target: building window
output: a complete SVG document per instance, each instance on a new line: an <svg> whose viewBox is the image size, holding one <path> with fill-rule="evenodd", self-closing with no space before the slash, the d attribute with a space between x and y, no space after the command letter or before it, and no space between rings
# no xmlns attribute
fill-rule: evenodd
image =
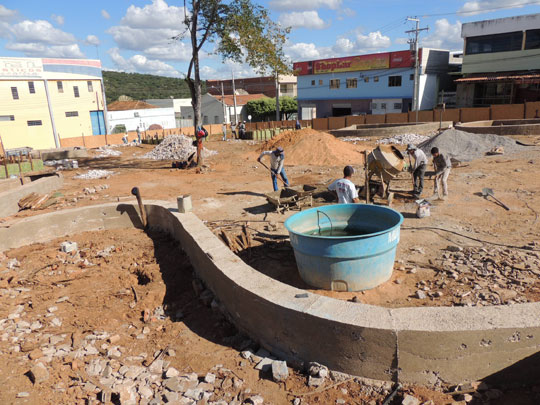
<svg viewBox="0 0 540 405"><path fill-rule="evenodd" d="M11 91L13 99L15 100L19 99L19 97L17 87L11 87Z"/></svg>
<svg viewBox="0 0 540 405"><path fill-rule="evenodd" d="M369 76L365 76L367 77L364 77L364 82L367 83L369 82Z"/></svg>
<svg viewBox="0 0 540 405"><path fill-rule="evenodd" d="M339 89L340 87L340 79L330 79L329 86L330 84L330 89Z"/></svg>
<svg viewBox="0 0 540 405"><path fill-rule="evenodd" d="M540 47L540 29L535 29L537 30L530 30L526 31L526 34L525 49L539 49Z"/></svg>
<svg viewBox="0 0 540 405"><path fill-rule="evenodd" d="M402 77L400 76L389 76L388 81L388 87L400 87L402 83Z"/></svg>
<svg viewBox="0 0 540 405"><path fill-rule="evenodd" d="M140 116L139 112L134 112L134 117L139 117Z"/></svg>
<svg viewBox="0 0 540 405"><path fill-rule="evenodd" d="M63 85L62 81L58 81L57 84L57 88L59 93L63 93Z"/></svg>
<svg viewBox="0 0 540 405"><path fill-rule="evenodd" d="M69 111L65 113L65 116L68 117L77 117L78 115L78 111Z"/></svg>
<svg viewBox="0 0 540 405"><path fill-rule="evenodd" d="M87 81L88 91L89 92L93 92L93 85L92 81Z"/></svg>
<svg viewBox="0 0 540 405"><path fill-rule="evenodd" d="M379 76L374 76L374 82L379 82Z"/></svg>
<svg viewBox="0 0 540 405"><path fill-rule="evenodd" d="M40 126L42 125L42 121L40 120L30 120L28 121L27 122L28 126Z"/></svg>
<svg viewBox="0 0 540 405"><path fill-rule="evenodd" d="M373 110L377 109L377 103L371 103L371 109Z"/></svg>
<svg viewBox="0 0 540 405"><path fill-rule="evenodd" d="M78 86L73 86L74 93L74 97L78 98L79 96L80 98Z"/></svg>
<svg viewBox="0 0 540 405"><path fill-rule="evenodd" d="M482 36L470 37L466 38L466 45L465 54L467 55L485 53L490 53L522 50L523 31L514 32Z"/></svg>
<svg viewBox="0 0 540 405"><path fill-rule="evenodd" d="M35 94L35 89L34 82L30 81L29 83L28 81L29 93L31 94Z"/></svg>
<svg viewBox="0 0 540 405"><path fill-rule="evenodd" d="M381 107L379 108L386 110L386 103L381 103Z"/></svg>
<svg viewBox="0 0 540 405"><path fill-rule="evenodd" d="M414 80L414 74L410 74L410 78L409 76L410 80Z"/></svg>
<svg viewBox="0 0 540 405"><path fill-rule="evenodd" d="M355 78L349 78L351 79L346 79L346 88L357 88L357 79Z"/></svg>
<svg viewBox="0 0 540 405"><path fill-rule="evenodd" d="M312 86L315 86L315 80L312 80L311 83Z"/></svg>
<svg viewBox="0 0 540 405"><path fill-rule="evenodd" d="M401 110L402 108L402 103L394 103L394 109L397 110Z"/></svg>
<svg viewBox="0 0 540 405"><path fill-rule="evenodd" d="M319 85L322 86L323 85L323 81L321 78L319 81Z"/></svg>
<svg viewBox="0 0 540 405"><path fill-rule="evenodd" d="M0 115L0 121L14 121L14 115Z"/></svg>

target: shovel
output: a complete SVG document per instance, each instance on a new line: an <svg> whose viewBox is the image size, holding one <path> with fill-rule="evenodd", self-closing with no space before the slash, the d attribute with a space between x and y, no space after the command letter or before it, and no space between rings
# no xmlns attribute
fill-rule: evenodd
<svg viewBox="0 0 540 405"><path fill-rule="evenodd" d="M499 204L504 208L507 210L510 210L510 208L508 207L494 196L494 193L492 189L490 188L483 188L482 190L482 194L486 199L489 195L490 196Z"/></svg>

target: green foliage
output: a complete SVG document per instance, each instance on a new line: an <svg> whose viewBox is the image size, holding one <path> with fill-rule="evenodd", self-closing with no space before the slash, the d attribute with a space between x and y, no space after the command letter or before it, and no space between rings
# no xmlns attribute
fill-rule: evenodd
<svg viewBox="0 0 540 405"><path fill-rule="evenodd" d="M253 121L266 121L275 119L276 111L276 98L263 98L256 100L252 100L246 103L247 113L253 116ZM280 112L288 119L291 114L297 113L298 106L296 98L288 97L280 97Z"/></svg>
<svg viewBox="0 0 540 405"><path fill-rule="evenodd" d="M297 99L293 97L290 97L284 96L279 98L280 104L280 112L285 115L285 119L289 119L290 114L296 114L298 111L298 106ZM274 104L275 106L275 101Z"/></svg>
<svg viewBox="0 0 540 405"><path fill-rule="evenodd" d="M291 28L284 28L270 20L267 9L249 0L189 0L183 4L189 9L183 22L185 27L184 31L173 38L177 40L190 42L192 54L185 79L190 89L194 111L194 126L200 125L201 117L201 90L199 54L206 43L214 43L215 53L222 56L224 60L228 59L240 63L247 63L261 74L268 72L275 74L285 74L290 72L291 68L284 56L283 48Z"/></svg>
<svg viewBox="0 0 540 405"><path fill-rule="evenodd" d="M126 130L126 126L123 124L119 124L115 126L112 131L112 134L123 133L127 132Z"/></svg>
<svg viewBox="0 0 540 405"><path fill-rule="evenodd" d="M109 103L116 101L122 95L126 95L136 100L152 99L177 98L191 98L189 89L186 83L183 79L144 74L107 71L102 71L107 101ZM203 83L203 91L205 91L205 83Z"/></svg>

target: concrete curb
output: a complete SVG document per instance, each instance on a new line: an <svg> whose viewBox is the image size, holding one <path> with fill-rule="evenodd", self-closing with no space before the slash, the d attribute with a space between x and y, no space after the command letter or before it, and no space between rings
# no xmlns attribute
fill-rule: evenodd
<svg viewBox="0 0 540 405"><path fill-rule="evenodd" d="M0 218L12 215L19 211L18 201L33 192L40 194L47 193L61 188L63 184L63 176L60 174L55 174L50 176L46 176L21 186L0 193Z"/></svg>
<svg viewBox="0 0 540 405"><path fill-rule="evenodd" d="M304 298L296 298L297 294L305 292L274 280L256 271L238 258L193 214L179 214L172 204L161 202L145 202L149 225L168 233L180 242L197 272L227 310L231 319L238 327L275 354L290 361L317 361L334 370L373 379L433 385L439 382L452 383L481 379L510 381L513 377L522 383L528 379L535 380L540 371L540 303L521 304L510 306L484 307L429 307L393 309L341 301L310 293ZM0 230L0 250L53 239L62 236L85 231L142 226L135 205L114 203L61 211L28 218Z"/></svg>

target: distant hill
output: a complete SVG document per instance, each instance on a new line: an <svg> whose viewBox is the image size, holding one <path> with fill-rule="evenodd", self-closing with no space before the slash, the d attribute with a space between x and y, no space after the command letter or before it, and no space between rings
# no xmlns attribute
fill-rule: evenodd
<svg viewBox="0 0 540 405"><path fill-rule="evenodd" d="M102 71L103 79L106 93L107 103L111 103L115 101L122 95L128 96L135 100L167 98L190 98L190 93L187 84L183 79L159 76L147 74L128 73L109 71ZM206 91L206 85L203 81L203 95Z"/></svg>

